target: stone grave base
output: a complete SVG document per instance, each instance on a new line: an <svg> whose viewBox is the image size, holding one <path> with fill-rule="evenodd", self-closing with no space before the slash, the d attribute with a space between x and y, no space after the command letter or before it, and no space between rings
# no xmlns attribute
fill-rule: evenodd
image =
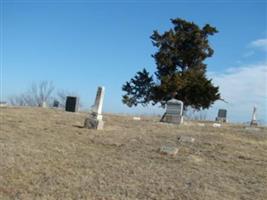
<svg viewBox="0 0 267 200"><path fill-rule="evenodd" d="M104 121L102 119L98 119L94 116L90 116L86 118L84 123L84 127L87 128L91 129L102 130L104 126Z"/></svg>
<svg viewBox="0 0 267 200"><path fill-rule="evenodd" d="M183 122L183 117L179 115L171 114L169 114L165 113L161 119L160 121L163 122L178 124L182 124Z"/></svg>
<svg viewBox="0 0 267 200"><path fill-rule="evenodd" d="M169 155L174 157L178 152L179 150L178 148L170 146L162 146L162 147L158 149L158 152L163 155Z"/></svg>
<svg viewBox="0 0 267 200"><path fill-rule="evenodd" d="M186 143L194 143L195 142L195 138L187 136L178 136L178 138L177 138L179 142Z"/></svg>
<svg viewBox="0 0 267 200"><path fill-rule="evenodd" d="M214 121L221 122L227 123L227 119L225 118L220 117L216 117L216 120Z"/></svg>
<svg viewBox="0 0 267 200"><path fill-rule="evenodd" d="M256 120L252 120L250 124L250 126L254 126L252 127L258 126L258 124Z"/></svg>

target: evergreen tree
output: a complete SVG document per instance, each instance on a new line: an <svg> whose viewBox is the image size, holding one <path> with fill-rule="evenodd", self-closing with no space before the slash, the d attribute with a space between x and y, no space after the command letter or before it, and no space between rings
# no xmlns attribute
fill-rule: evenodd
<svg viewBox="0 0 267 200"><path fill-rule="evenodd" d="M152 55L156 63L155 81L146 69L136 73L138 74L128 82L123 85L122 90L127 93L123 97L123 103L130 107L140 104L144 106L151 102L154 104L159 103L163 105L171 98L175 98L183 101L185 106L190 106L198 110L201 109L209 108L215 101L220 99L219 87L215 87L212 83L212 80L206 77L206 69L207 65L204 62L205 59L212 56L214 51L209 45L208 36L212 35L218 32L215 27L213 27L208 24L201 28L193 22L188 22L182 19L177 18L171 20L174 27L168 31L161 34L156 31L154 31L151 37L153 45L159 49L154 55Z"/></svg>

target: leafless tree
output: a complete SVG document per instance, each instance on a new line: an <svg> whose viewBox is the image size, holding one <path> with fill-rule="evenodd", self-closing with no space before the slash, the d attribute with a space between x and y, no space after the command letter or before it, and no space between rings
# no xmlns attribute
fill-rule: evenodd
<svg viewBox="0 0 267 200"><path fill-rule="evenodd" d="M51 104L52 97L51 97L54 90L54 87L52 82L44 81L39 82L41 83L33 83L28 91L17 96L13 96L9 98L9 102L11 105L24 106L43 106L44 104L48 105Z"/></svg>
<svg viewBox="0 0 267 200"><path fill-rule="evenodd" d="M26 106L25 97L25 96L26 95L22 94L18 96L13 96L9 97L8 101L10 105L17 106Z"/></svg>
<svg viewBox="0 0 267 200"><path fill-rule="evenodd" d="M29 96L32 97L28 100L32 101L33 99L33 103L37 104L38 106L42 106L43 102L44 103L48 104L51 99L51 95L55 88L54 87L52 83L53 82L43 81L42 81L38 84L34 83L31 88L29 92Z"/></svg>
<svg viewBox="0 0 267 200"><path fill-rule="evenodd" d="M185 115L188 119L193 120L206 120L207 118L207 112L206 110L202 110L198 111L190 107L188 107L185 112Z"/></svg>

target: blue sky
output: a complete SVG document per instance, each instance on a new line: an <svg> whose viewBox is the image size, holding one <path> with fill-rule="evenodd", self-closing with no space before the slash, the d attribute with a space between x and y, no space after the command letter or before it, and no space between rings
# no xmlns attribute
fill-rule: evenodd
<svg viewBox="0 0 267 200"><path fill-rule="evenodd" d="M210 38L211 45L215 51L214 56L206 61L208 65L208 76L213 79L213 83L220 86L222 95L229 103L218 102L207 112L210 119L214 119L218 108L227 108L230 121L240 122L249 121L251 117L252 107L256 104L258 108L258 118L262 120L267 119L267 57L267 5L266 1L127 1L60 1L56 0L42 1L11 1L1 0L1 34L2 38L1 47L1 81L2 99L6 100L9 96L24 92L34 82L45 80L53 81L56 88L75 92L79 94L85 107L92 105L95 97L97 86L106 86L106 93L103 111L109 112L128 113L161 113L165 111L156 107L142 108L128 108L120 102L122 94L121 85L134 76L137 71L145 67L151 72L155 72L155 64L151 55L156 51L149 38L153 30L162 32L172 27L169 19L179 17L203 26L208 23L216 27L220 32Z"/></svg>

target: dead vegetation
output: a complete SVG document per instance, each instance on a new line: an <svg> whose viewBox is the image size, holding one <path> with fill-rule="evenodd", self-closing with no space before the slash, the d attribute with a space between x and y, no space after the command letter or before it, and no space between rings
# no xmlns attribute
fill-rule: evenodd
<svg viewBox="0 0 267 200"><path fill-rule="evenodd" d="M266 127L254 132L245 130L241 125L224 125L219 128L214 128L207 122L203 128L192 122L180 126L158 123L158 119L147 118L135 122L131 117L126 117L111 115L104 115L105 127L103 131L97 131L82 128L86 113L69 113L58 110L37 108L0 108L0 199L81 199L122 200L131 199L216 200L240 199L245 200L267 199L267 134ZM158 150L163 144L176 147L180 150L175 157L158 154ZM195 138L194 142L182 143L178 141L178 136L190 136Z"/></svg>

